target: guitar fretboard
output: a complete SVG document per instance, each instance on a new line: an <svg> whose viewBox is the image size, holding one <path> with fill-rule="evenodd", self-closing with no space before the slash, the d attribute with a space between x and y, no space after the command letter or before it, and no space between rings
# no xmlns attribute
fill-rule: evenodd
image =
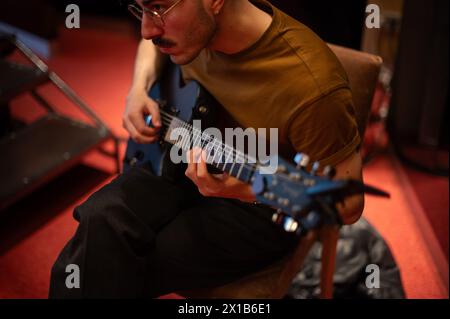
<svg viewBox="0 0 450 319"><path fill-rule="evenodd" d="M255 159L236 149L224 143L219 139L180 119L172 116L165 112L160 111L167 129L164 133L164 140L185 152L189 151L194 147L198 147L202 149L206 152L206 162L220 170L244 182L249 183L253 175L258 168L258 163ZM170 137L176 136L176 140Z"/></svg>

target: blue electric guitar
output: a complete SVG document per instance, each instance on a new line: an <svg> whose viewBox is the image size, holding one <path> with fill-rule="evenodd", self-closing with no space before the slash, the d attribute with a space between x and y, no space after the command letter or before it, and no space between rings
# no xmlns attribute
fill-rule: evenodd
<svg viewBox="0 0 450 319"><path fill-rule="evenodd" d="M311 169L307 170L310 166L307 154L298 154L290 161L278 157L276 172L268 175L263 173L264 166L256 162L249 163L244 161L234 162L223 160L230 156L245 157L240 151L224 144L222 140L216 140L211 136L205 136L204 129L215 126L223 119L219 103L200 85L194 81L183 85L180 69L176 66L170 65L162 77L152 88L149 95L160 104L160 112L163 126L160 132L160 142L151 144L138 144L129 139L124 164L124 172L134 165L146 162L155 174L170 179L184 178L185 164L173 164L169 155L173 146L181 152L190 150L197 136L201 147L207 147L207 154L212 155L208 165L211 173L225 172L252 186L258 202L276 209L272 220L287 231L301 234L324 223L342 224L335 204L342 201L347 197L359 193L367 193L379 196L389 197L388 193L354 180L331 180L334 176L334 169L330 167L321 168L321 176L318 176L319 164L314 162ZM170 134L181 127L189 136L193 136L191 142L183 143L183 139L173 139ZM193 120L201 120L201 130L192 125ZM144 118L151 127L151 115Z"/></svg>

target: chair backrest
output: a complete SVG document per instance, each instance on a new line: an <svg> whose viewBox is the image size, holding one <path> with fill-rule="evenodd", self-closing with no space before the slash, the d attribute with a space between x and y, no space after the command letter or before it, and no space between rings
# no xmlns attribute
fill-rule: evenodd
<svg viewBox="0 0 450 319"><path fill-rule="evenodd" d="M233 298L237 299L260 298L281 298L286 294L293 279L301 269L304 260L315 240L320 239L323 245L322 254L322 263L321 286L323 297L332 297L332 292L334 267L339 228L332 226L327 226L310 232L300 240L299 244L291 255L261 271L229 284L211 289L202 289L180 292L180 294L189 298ZM358 127L361 139L363 139L366 126L371 107L373 96L382 62L380 57L366 53L330 44L328 45L338 58L347 73L352 92Z"/></svg>
<svg viewBox="0 0 450 319"><path fill-rule="evenodd" d="M371 108L374 93L382 63L381 57L367 53L331 44L328 44L343 66L347 74L352 93L358 129L362 142ZM272 296L277 297L283 296L287 291L292 280L300 270L307 250L312 246L311 242L319 237L323 245L322 254L322 268L321 281L322 296L331 297L332 293L334 267L339 228L330 226L327 226L314 232L307 238L301 240L293 255L285 264L279 278L278 284Z"/></svg>
<svg viewBox="0 0 450 319"><path fill-rule="evenodd" d="M349 82L353 97L359 133L363 140L365 130L370 112L374 93L382 63L381 57L360 51L358 51L340 46L329 44L329 46L338 58L343 66L348 76Z"/></svg>
<svg viewBox="0 0 450 319"><path fill-rule="evenodd" d="M328 44L330 48L335 54L343 66L347 74L352 93L358 129L362 141L363 141L365 130L370 112L375 88L377 83L382 61L381 57L367 53L335 45ZM332 298L333 277L335 262L336 248L339 232L339 227L331 226L325 226L315 231L311 232L308 237L302 239L291 258L287 260L280 274L279 281L272 294L272 297L282 297L287 291L293 279L301 269L306 254L312 245L312 241L319 238L322 243L321 296L329 298Z"/></svg>

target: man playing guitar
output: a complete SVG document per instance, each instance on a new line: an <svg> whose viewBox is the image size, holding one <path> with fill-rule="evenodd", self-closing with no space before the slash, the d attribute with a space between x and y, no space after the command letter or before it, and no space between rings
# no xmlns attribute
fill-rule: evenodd
<svg viewBox="0 0 450 319"><path fill-rule="evenodd" d="M345 72L336 57L322 40L308 28L263 0L137 0L128 9L141 20L142 37L137 54L134 77L123 118L123 124L134 141L141 143L156 143L163 123L158 103L148 96L149 89L157 80L167 57L181 68L185 82L195 80L216 98L227 112L243 127L278 128L280 148L288 154L303 152L322 165L333 165L336 170L336 178L362 179L362 168L359 148L361 141L357 128L351 94ZM135 167L95 193L84 203L75 209L74 216L79 223L77 232L64 248L52 269L50 296L55 298L132 297L157 297L171 292L222 285L259 270L280 259L292 250L298 242L298 237L281 229L271 222L272 208L254 204L256 198L251 186L227 174L217 175L208 173L202 150L193 149L187 157L201 160L188 162L184 178L174 182L155 175L144 166ZM363 210L364 198L362 194L347 198L338 208L342 221L347 224L357 222ZM65 286L66 268L70 263L79 265L81 273L81 289L69 289ZM144 115L152 115L152 127L146 126Z"/></svg>

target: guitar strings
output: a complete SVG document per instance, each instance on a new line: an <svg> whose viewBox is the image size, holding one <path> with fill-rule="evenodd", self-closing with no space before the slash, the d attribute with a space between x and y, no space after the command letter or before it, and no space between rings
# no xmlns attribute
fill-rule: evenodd
<svg viewBox="0 0 450 319"><path fill-rule="evenodd" d="M201 132L200 130L196 129L193 128L193 126L177 118L167 114L162 114L166 116L166 120L167 120L167 116L169 121L175 120L178 121L178 124L181 124L181 127L186 129L191 133L193 133L194 137L194 143L195 145L195 141L199 138L203 138L204 140L209 139L210 141L211 137L212 136L208 136L205 132ZM245 157L243 154L237 153L235 154L237 159L238 158L245 161ZM215 138L213 142L214 146L221 146L219 143L222 143L216 139ZM223 146L224 146L230 150L234 151L231 147L225 144ZM169 123L165 122L166 126L168 126L173 123ZM188 148L190 146L188 145L187 145ZM184 146L186 147L186 145L182 145Z"/></svg>
<svg viewBox="0 0 450 319"><path fill-rule="evenodd" d="M199 136L200 132L203 138L204 139L209 139L212 137L203 132L197 129L193 132L194 129L193 126L181 120L162 111L163 115L170 121L175 120L177 120L179 124L181 124L182 127L187 129L190 133L194 133L197 139ZM242 153L233 149L233 148L226 144L224 144L220 141L216 139L214 139L214 146L223 146L234 152L235 157L245 161L245 154ZM166 123L168 127L171 123Z"/></svg>
<svg viewBox="0 0 450 319"><path fill-rule="evenodd" d="M242 161L244 163L238 163L241 167L249 169L253 173L258 169L257 165L248 163L246 161L246 155L239 151L222 142L216 138L213 138L212 141L208 142L208 145L213 144L213 147L219 147L224 150L225 155L226 155L225 159L226 161L231 153L234 158ZM162 114L163 123L166 127L170 127L174 120L179 122L174 124L181 124L181 127L187 129L187 131L195 136L194 143L198 138L206 140L210 140L212 136L200 131L200 130L185 122L176 117L169 114L164 111L160 111L161 116ZM215 163L214 160L216 158L215 154L212 159L214 164L220 165L221 163ZM186 151L190 145L189 144L187 148L184 141L182 147L182 150L184 145ZM223 170L224 169L228 163L223 163ZM231 163L229 164L233 164L231 170L232 174L233 167L236 163ZM227 154L227 150L232 152ZM218 152L220 154L224 155L222 152ZM251 158L247 156L247 159L253 159ZM179 125L176 127L180 127Z"/></svg>
<svg viewBox="0 0 450 319"><path fill-rule="evenodd" d="M227 156L224 158L228 159L229 152L227 155L227 150L234 152L235 158L242 160L243 163L237 163L240 164L244 164L248 166L250 163L245 163L245 156L241 153L237 152L232 148L229 145L221 143L216 137L212 141L208 142L208 146L212 144L213 147L221 147L221 148L225 147L225 152ZM177 120L181 127L185 128L189 131L194 134L194 145L198 139L202 138L204 140L211 140L211 136L199 130L184 122L179 120L178 118L174 118L174 120ZM185 149L188 150L189 145L184 145L190 141L186 141L182 143ZM218 156L214 154L213 161L214 163L214 159ZM213 155L209 154L208 153L208 157ZM218 155L222 152L217 152ZM167 125L171 125L168 122ZM220 162L215 164L221 164Z"/></svg>
<svg viewBox="0 0 450 319"><path fill-rule="evenodd" d="M171 115L163 114L169 117L169 119L173 120L177 120L179 124L181 124L182 127L186 129L191 133L193 133L195 137L194 142L199 138L203 138L203 140L211 140L211 136L206 134L206 133L194 128L189 124L175 117L169 116ZM213 141L213 146L222 148L225 147L225 152L226 154L226 149L231 150L237 159L242 160L243 163L237 163L240 164L246 164L245 159L246 155L240 152L233 149L233 148L226 144L224 144L216 138L214 138ZM226 156L227 160L228 156ZM210 144L211 142L207 143Z"/></svg>

